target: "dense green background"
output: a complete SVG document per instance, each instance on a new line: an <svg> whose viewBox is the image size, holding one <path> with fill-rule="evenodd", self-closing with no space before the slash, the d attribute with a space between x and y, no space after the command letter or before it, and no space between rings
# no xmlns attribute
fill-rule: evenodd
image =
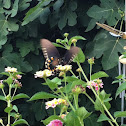
<svg viewBox="0 0 126 126"><path fill-rule="evenodd" d="M5 67L9 66L18 68L18 71L21 71L25 73L22 80L23 88L19 90L31 96L39 91L49 91L46 86L41 85L42 80L34 79L34 73L39 70L44 68L44 60L43 55L38 41L42 38L46 38L53 42L55 42L58 37L62 39L65 32L69 33L69 37L76 35L80 35L86 38L86 41L78 41L77 46L81 47L85 54L87 58L94 56L95 58L94 72L101 70L105 70L110 76L110 78L104 80L104 87L107 93L112 93L113 97L115 92L118 85L117 84L113 85L111 83L114 77L118 75L118 56L123 51L123 47L126 43L122 38L117 43L116 38L112 37L109 33L104 30L100 29L96 25L96 21L101 23L105 23L111 26L113 26L118 22L117 28L119 29L122 20L121 15L119 10L124 11L124 0L61 0L0 0L0 72L4 71ZM28 121L31 126L41 126L40 120L44 119L49 116L52 112L51 110L47 111L45 109L44 101L29 102L21 101L17 101L17 103L20 109L19 109L24 118ZM109 125L96 122L99 113L96 112L95 114L92 114L90 118L85 121L86 126L98 126ZM80 105L85 106L89 112L93 110L93 105L83 95L80 99ZM120 110L120 100L116 98L116 101L112 101L112 107L111 111ZM0 109L0 113L1 117L7 116L3 114L3 110L6 104L1 103ZM88 76L89 69L86 61L83 65L82 63L84 69ZM63 49L60 53L64 53Z"/></svg>

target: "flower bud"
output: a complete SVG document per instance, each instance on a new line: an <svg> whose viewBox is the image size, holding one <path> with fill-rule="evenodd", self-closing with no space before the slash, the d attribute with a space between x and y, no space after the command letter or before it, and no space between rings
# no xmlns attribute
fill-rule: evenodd
<svg viewBox="0 0 126 126"><path fill-rule="evenodd" d="M80 68L79 68L75 71L79 72L82 72Z"/></svg>
<svg viewBox="0 0 126 126"><path fill-rule="evenodd" d="M64 36L67 37L68 37L69 33L64 33Z"/></svg>
<svg viewBox="0 0 126 126"><path fill-rule="evenodd" d="M60 39L56 39L56 43L60 43L61 40Z"/></svg>
<svg viewBox="0 0 126 126"><path fill-rule="evenodd" d="M89 59L88 60L89 65L90 64L94 64L94 57L93 57Z"/></svg>
<svg viewBox="0 0 126 126"><path fill-rule="evenodd" d="M2 89L6 86L3 84L3 80L0 80L0 88Z"/></svg>
<svg viewBox="0 0 126 126"><path fill-rule="evenodd" d="M75 43L77 42L77 39L71 39L73 40L70 42Z"/></svg>

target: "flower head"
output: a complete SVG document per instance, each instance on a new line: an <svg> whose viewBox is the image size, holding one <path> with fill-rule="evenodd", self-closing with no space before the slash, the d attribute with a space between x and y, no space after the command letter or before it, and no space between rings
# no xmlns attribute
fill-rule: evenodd
<svg viewBox="0 0 126 126"><path fill-rule="evenodd" d="M63 122L60 120L56 120L58 119L54 120L53 120L47 125L45 126L63 126Z"/></svg>
<svg viewBox="0 0 126 126"><path fill-rule="evenodd" d="M11 67L7 67L6 69L5 67L5 72L17 72L17 68L12 67L11 69Z"/></svg>
<svg viewBox="0 0 126 126"><path fill-rule="evenodd" d="M96 79L92 81L90 81L91 86L95 88L96 91L100 90L100 88L103 88L103 84L104 85L101 79ZM86 86L90 89L91 88L90 85Z"/></svg>
<svg viewBox="0 0 126 126"><path fill-rule="evenodd" d="M43 70L45 71L38 71L34 74L35 78L39 77L40 78L44 78L48 77L52 75L52 71L50 71L47 69Z"/></svg>
<svg viewBox="0 0 126 126"><path fill-rule="evenodd" d="M58 67L56 69L60 71L63 71L64 72L68 71L72 69L72 65L67 65L61 66L63 65L59 65L55 66Z"/></svg>

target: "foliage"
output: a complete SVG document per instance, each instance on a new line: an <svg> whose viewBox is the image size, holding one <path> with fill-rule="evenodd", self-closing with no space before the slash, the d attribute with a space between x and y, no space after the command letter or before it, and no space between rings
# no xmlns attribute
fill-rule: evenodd
<svg viewBox="0 0 126 126"><path fill-rule="evenodd" d="M32 78L33 76L32 74L36 71L43 68L45 59L43 58L40 47L39 42L41 38L46 38L52 41L56 44L55 42L57 38L63 38L63 33L70 33L68 38L79 34L85 37L79 40L78 41L77 46L81 47L81 48L85 53L85 59L89 57L95 57L96 60L93 71L94 72L105 70L113 77L117 76L118 70L117 72L116 68L118 61L118 54L123 52L123 46L125 45L125 41L121 39L118 40L102 30L96 30L96 21L101 23L105 23L111 26L116 26L116 22L119 30L121 26L120 24L123 19L124 4L123 0L115 1L117 0L90 0L86 1L78 0L36 0L38 1L30 0L0 0L0 54L1 52L0 61L0 72L2 72L6 66L16 67L18 70L26 73L26 75L22 80L25 84L23 89L31 96L37 92L45 91L50 91L45 85L41 88L40 84L40 80L36 80ZM36 107L42 110L44 110L43 106L44 100L41 104L38 100L37 104L32 102L31 104L19 103L20 109L24 117L28 119L25 120L30 120L31 125L39 125L38 123L43 117L43 119L51 113L45 111L43 116L40 111L35 111ZM116 88L111 88L107 81L105 87L108 92L115 92ZM84 62L82 66L85 70L86 74L90 73L89 72L87 62ZM85 121L89 125L93 125L92 120L96 120L97 117L91 115L93 119L86 119L91 121ZM65 50L60 50L61 55ZM114 72L109 71L112 67ZM83 104L88 104L85 100ZM81 41L85 38L86 38L86 41ZM111 83L111 77L108 81ZM95 121L96 125L101 125L96 122ZM31 118L28 117L30 112ZM40 103L42 107L38 107ZM0 99L4 99L2 96ZM25 107L20 106L21 104Z"/></svg>

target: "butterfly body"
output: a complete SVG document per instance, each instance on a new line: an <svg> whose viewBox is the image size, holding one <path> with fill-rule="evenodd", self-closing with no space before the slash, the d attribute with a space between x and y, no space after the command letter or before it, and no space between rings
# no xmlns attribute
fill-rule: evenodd
<svg viewBox="0 0 126 126"><path fill-rule="evenodd" d="M114 28L109 26L105 24L101 24L97 22L96 23L97 25L110 32L111 35L116 37L120 37L124 39L126 39L126 32L123 32Z"/></svg>
<svg viewBox="0 0 126 126"><path fill-rule="evenodd" d="M40 45L41 45L44 56L46 58L45 67L52 71L55 71L56 70L56 66L59 65L63 65L70 64L73 60L74 57L78 54L79 50L79 48L77 47L72 46L70 49L71 50L67 50L64 56L65 57L61 57L57 49L49 40L45 39L41 39L40 41Z"/></svg>

